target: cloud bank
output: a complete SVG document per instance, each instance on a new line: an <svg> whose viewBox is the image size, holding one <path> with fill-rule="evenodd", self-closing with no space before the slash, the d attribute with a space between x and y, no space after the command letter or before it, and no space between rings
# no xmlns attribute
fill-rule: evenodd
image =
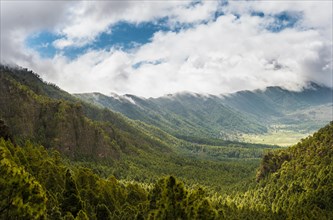
<svg viewBox="0 0 333 220"><path fill-rule="evenodd" d="M332 87L332 1L233 1L229 2L209 1L198 2L180 1L162 2L142 1L58 1L54 2L32 1L1 1L1 62L14 63L32 69L48 81L58 84L62 88L72 93L97 91L107 94L113 92L123 94L128 93L148 97L154 97L181 91L190 91L200 93L218 94L248 89L263 88L267 86L281 86L289 89L296 90L312 81ZM144 23L150 23L161 26L145 44L138 44L126 49L116 45L103 48L90 47L102 33L108 33L112 37L113 27L120 22L125 22L137 25ZM37 51L26 44L26 39L43 31L53 32L58 38L50 43L57 51L53 57L43 58ZM87 47L74 58L69 57L62 51L67 48L82 48Z"/></svg>

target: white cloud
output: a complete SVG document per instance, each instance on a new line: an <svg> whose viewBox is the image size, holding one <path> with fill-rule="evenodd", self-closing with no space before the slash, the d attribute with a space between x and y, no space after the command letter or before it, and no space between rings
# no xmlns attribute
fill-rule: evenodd
<svg viewBox="0 0 333 220"><path fill-rule="evenodd" d="M0 49L0 62L19 63L25 66L30 66L34 61L36 54L28 48L25 48L25 41L28 36L36 32L47 30L52 31L56 25L64 21L66 8L67 8L74 3L70 1L18 1L0 1L0 28L1 28L0 32L1 36L0 41L1 46Z"/></svg>
<svg viewBox="0 0 333 220"><path fill-rule="evenodd" d="M218 1L205 1L200 3L193 5L195 6L182 5L175 7L171 15L171 22L176 23L195 23L205 21L214 18L214 15L217 9L219 4Z"/></svg>
<svg viewBox="0 0 333 220"><path fill-rule="evenodd" d="M4 29L8 36L3 35L3 27L1 27L1 60L6 59L31 68L48 80L71 92L87 92L98 91L108 94L112 92L136 94L142 96L159 96L186 90L191 92L218 94L246 89L253 89L276 85L299 90L308 80L332 86L332 11L331 2L278 2L236 1L230 2L228 6L221 6L212 0L190 7L185 1L164 3L134 1L88 2L59 3L60 16L57 15L44 4L43 9L47 10L51 17L44 23L33 16L34 12L28 12L31 25L21 23L19 17L10 14L22 9L12 9L11 13L1 14L1 22L6 23ZM60 54L51 59L41 59L37 53L24 47L23 42L28 33L46 28L61 33L65 37L56 41L53 44L60 49L71 45L83 45L93 41L99 33L112 30L112 25L123 20L138 24L144 21L156 22L156 18L170 17L170 25L185 23L195 23L194 28L173 32L156 32L150 42L131 51L124 51L113 48L109 50L89 50L72 61ZM274 15L284 11L295 11L303 15L295 26L275 33L265 29L273 23ZM225 15L213 20L214 10L223 10ZM263 11L266 17L251 16L251 11ZM135 63L142 63L138 67L132 68ZM239 19L233 13L240 15ZM1 1L2 11L4 7Z"/></svg>
<svg viewBox="0 0 333 220"><path fill-rule="evenodd" d="M165 2L143 1L101 1L97 3L93 1L82 1L69 9L70 15L65 23L59 27L58 32L65 36L64 42L67 44L55 44L61 48L64 46L81 46L89 43L98 35L111 27L112 32L112 25L113 25L120 21L125 21L138 24L137 23L149 21L160 18L166 17L170 17L170 23L180 22L193 23L206 20L211 18L218 5L217 2L213 1L204 2L193 7L188 7L190 1L169 2Z"/></svg>
<svg viewBox="0 0 333 220"><path fill-rule="evenodd" d="M332 25L333 1L318 1L314 0L306 1L294 1L290 0L288 1L230 1L228 7L224 9L228 13L238 13L242 14L255 11L259 11L269 15L274 15L278 14L282 12L300 12L302 15L304 19L300 20L298 25L303 28L314 28L326 35L327 39L332 39Z"/></svg>
<svg viewBox="0 0 333 220"><path fill-rule="evenodd" d="M74 44L74 41L72 40L65 39L61 38L63 39L58 39L53 42L53 46L59 49L64 49L66 47L70 46Z"/></svg>

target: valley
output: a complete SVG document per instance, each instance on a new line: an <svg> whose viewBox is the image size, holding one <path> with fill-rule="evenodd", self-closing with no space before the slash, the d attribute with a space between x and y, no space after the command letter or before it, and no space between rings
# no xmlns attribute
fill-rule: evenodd
<svg viewBox="0 0 333 220"><path fill-rule="evenodd" d="M332 111L332 89L326 87L322 87L314 83L310 83L303 91L290 91L277 87L269 87L264 90L248 91L243 91L232 94L216 96L212 95L203 95L192 93L180 93L172 95L171 94L158 98L142 98L131 95L126 95L120 96L115 94L108 96L99 93L75 94L76 97L84 101L121 113L125 116L135 120L139 120L157 127L168 133L181 139L193 136L205 138L217 138L226 140L268 144L284 146L291 146L315 131L329 122L333 120Z"/></svg>
<svg viewBox="0 0 333 220"><path fill-rule="evenodd" d="M83 219L108 219L162 219L180 216L184 219L241 219L246 216L251 219L266 218L274 219L304 216L311 218L318 215L326 219L332 212L331 191L327 188L332 182L331 174L332 140L333 135L330 111L332 106L329 98L318 100L318 97L331 95L332 90L315 85L301 92L292 92L277 88L269 88L265 91L245 92L255 97L280 97L279 100L292 100L299 107L289 111L290 106L277 104L275 111L279 108L279 114L266 109L258 115L252 105L235 108L241 104L244 93L225 96L204 96L188 93L154 99L146 99L133 96L105 96L101 94L77 94L73 96L54 85L44 82L37 74L25 69L1 66L0 81L0 134L1 172L0 185L5 192L1 195L0 217L8 219L22 217L29 218L66 219L70 218ZM290 148L286 148L320 127L324 128ZM277 189L292 184L296 187L282 193ZM284 204L288 202L294 204L298 211ZM310 171L302 173L302 166L309 167ZM262 102L268 107L272 101ZM299 192L305 200L299 200ZM309 156L304 155L305 150Z"/></svg>
<svg viewBox="0 0 333 220"><path fill-rule="evenodd" d="M59 1L35 0L0 0L0 220L333 220L333 30L333 1L326 0L275 1L189 0L156 1L138 0L63 0Z"/></svg>

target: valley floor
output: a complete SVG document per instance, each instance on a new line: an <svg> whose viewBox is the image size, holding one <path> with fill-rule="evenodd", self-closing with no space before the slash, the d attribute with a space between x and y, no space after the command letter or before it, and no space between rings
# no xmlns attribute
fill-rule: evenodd
<svg viewBox="0 0 333 220"><path fill-rule="evenodd" d="M260 144L265 144L276 145L284 147L292 146L302 139L305 138L311 134L309 133L302 133L296 132L292 130L281 130L277 131L268 131L267 133L258 135L259 134L244 134L242 137L245 142Z"/></svg>

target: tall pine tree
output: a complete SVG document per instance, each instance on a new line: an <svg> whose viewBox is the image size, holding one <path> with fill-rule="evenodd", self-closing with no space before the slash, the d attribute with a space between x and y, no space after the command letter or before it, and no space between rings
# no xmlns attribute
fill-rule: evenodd
<svg viewBox="0 0 333 220"><path fill-rule="evenodd" d="M69 169L67 169L66 174L65 184L65 188L63 194L63 199L61 207L62 207L63 213L69 212L73 214L74 218L76 216L79 211L83 208L83 203L79 195L79 194L76 183L75 182Z"/></svg>

